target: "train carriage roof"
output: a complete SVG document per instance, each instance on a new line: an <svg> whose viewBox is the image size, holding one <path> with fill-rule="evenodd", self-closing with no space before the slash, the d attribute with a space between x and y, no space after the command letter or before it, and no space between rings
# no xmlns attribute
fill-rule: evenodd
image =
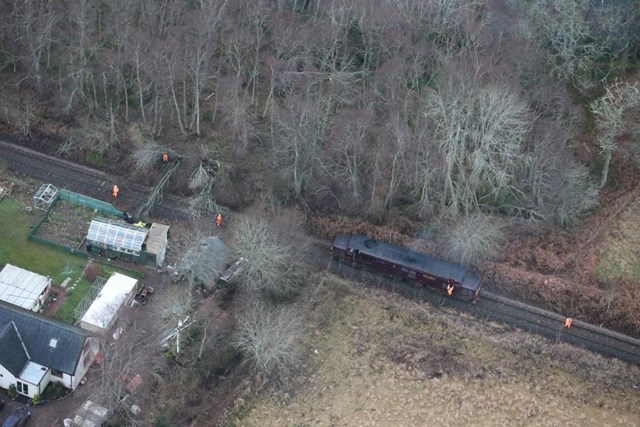
<svg viewBox="0 0 640 427"><path fill-rule="evenodd" d="M461 284L467 289L476 290L480 285L480 276L469 268L418 252L410 250L401 246L380 241L361 235L351 235L347 247L359 250L363 254L368 254L405 267L409 268L435 276L446 279L450 278ZM342 236L336 236L337 239Z"/></svg>

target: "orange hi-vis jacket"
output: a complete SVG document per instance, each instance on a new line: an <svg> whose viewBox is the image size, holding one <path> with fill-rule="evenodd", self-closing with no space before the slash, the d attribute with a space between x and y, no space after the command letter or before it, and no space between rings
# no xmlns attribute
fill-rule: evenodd
<svg viewBox="0 0 640 427"><path fill-rule="evenodd" d="M216 217L216 225L221 227L223 219L222 214L218 213Z"/></svg>
<svg viewBox="0 0 640 427"><path fill-rule="evenodd" d="M118 185L114 185L113 187L113 191L112 193L114 198L117 198L119 193L119 187Z"/></svg>
<svg viewBox="0 0 640 427"><path fill-rule="evenodd" d="M573 323L573 319L571 318L567 318L565 321L565 328L569 329L570 328L571 328Z"/></svg>

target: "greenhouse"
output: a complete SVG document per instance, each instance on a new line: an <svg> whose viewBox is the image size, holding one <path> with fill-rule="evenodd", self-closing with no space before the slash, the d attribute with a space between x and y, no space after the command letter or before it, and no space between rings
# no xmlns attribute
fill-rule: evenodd
<svg viewBox="0 0 640 427"><path fill-rule="evenodd" d="M56 201L59 192L57 188L51 184L43 184L36 193L33 197L33 206L38 209L46 211L50 208L52 204Z"/></svg>
<svg viewBox="0 0 640 427"><path fill-rule="evenodd" d="M90 252L93 246L100 248L131 255L138 256L146 248L145 241L149 230L146 228L132 225L103 218L97 218L91 221L87 236L87 246Z"/></svg>

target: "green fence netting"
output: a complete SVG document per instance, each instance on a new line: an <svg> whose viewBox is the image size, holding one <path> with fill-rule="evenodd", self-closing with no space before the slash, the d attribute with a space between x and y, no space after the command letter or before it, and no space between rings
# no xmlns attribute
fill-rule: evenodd
<svg viewBox="0 0 640 427"><path fill-rule="evenodd" d="M91 209L96 210L101 213L118 217L122 217L123 212L119 210L109 203L64 189L60 189L59 192L59 199L85 206Z"/></svg>

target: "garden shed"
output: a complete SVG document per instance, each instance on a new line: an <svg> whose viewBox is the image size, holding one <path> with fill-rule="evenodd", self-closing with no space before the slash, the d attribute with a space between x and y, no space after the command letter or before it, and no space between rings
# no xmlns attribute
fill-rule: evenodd
<svg viewBox="0 0 640 427"><path fill-rule="evenodd" d="M59 193L59 191L56 187L51 184L43 184L37 191L33 198L33 203L34 207L45 211L49 209L56 200Z"/></svg>
<svg viewBox="0 0 640 427"><path fill-rule="evenodd" d="M40 310L48 295L51 289L52 279L27 270L8 264L0 271L0 300L4 301L19 307L36 312Z"/></svg>
<svg viewBox="0 0 640 427"><path fill-rule="evenodd" d="M131 304L137 290L138 280L117 272L109 278L96 298L81 318L79 326L86 330L97 332L106 332L111 328L117 319L118 313L122 307Z"/></svg>
<svg viewBox="0 0 640 427"><path fill-rule="evenodd" d="M146 251L155 258L155 263L157 267L161 267L164 261L168 242L169 226L157 223L153 223L150 227L146 242Z"/></svg>

